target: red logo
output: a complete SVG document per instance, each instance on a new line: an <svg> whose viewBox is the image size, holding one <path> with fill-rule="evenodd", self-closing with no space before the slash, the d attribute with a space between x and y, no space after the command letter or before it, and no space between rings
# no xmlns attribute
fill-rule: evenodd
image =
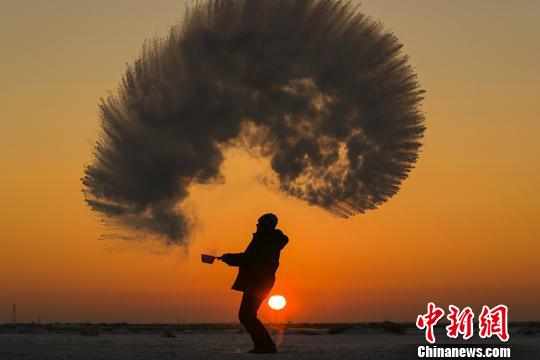
<svg viewBox="0 0 540 360"><path fill-rule="evenodd" d="M498 336L501 341L505 342L509 340L508 325L508 309L506 305L501 304L491 308L484 305L481 313L479 317L479 336L482 338L488 338L494 335ZM446 328L448 338L456 338L461 334L465 340L469 339L473 336L474 328L473 322L474 314L470 307L466 307L462 310L453 305L449 305L449 312L447 318L450 323ZM429 302L427 306L427 313L422 315L418 315L416 323L417 328L421 330L425 330L425 338L430 343L435 343L434 327L437 323L445 314L444 310L436 306L433 302Z"/></svg>

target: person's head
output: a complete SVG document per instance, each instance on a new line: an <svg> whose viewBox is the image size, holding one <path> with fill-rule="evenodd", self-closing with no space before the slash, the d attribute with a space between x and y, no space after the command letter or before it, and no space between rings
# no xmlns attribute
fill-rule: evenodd
<svg viewBox="0 0 540 360"><path fill-rule="evenodd" d="M276 228L278 221L278 220L277 216L271 213L268 213L263 215L258 219L257 228L258 231L265 230L272 230Z"/></svg>

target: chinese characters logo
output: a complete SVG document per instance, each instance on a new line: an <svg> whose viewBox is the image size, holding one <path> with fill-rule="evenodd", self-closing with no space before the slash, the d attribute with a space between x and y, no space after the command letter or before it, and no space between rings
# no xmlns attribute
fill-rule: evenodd
<svg viewBox="0 0 540 360"><path fill-rule="evenodd" d="M482 338L489 338L496 335L501 341L505 342L509 340L508 325L508 309L506 305L498 305L492 308L484 305L481 313L478 319L479 335ZM451 338L458 338L460 334L466 340L473 336L474 328L473 322L474 314L470 307L466 307L461 310L457 307L453 305L449 305L449 311L447 318L450 323L446 328L447 336ZM435 338L434 327L445 314L444 310L438 307L431 301L427 306L427 313L417 316L416 326L421 330L425 330L425 338L431 344L435 343Z"/></svg>

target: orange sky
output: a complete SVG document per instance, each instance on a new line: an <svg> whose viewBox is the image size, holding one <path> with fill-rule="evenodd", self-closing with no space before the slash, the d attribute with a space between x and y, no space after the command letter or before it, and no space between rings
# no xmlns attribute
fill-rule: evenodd
<svg viewBox="0 0 540 360"><path fill-rule="evenodd" d="M376 16L400 37L427 93L424 105L428 127L419 163L396 196L375 211L346 220L267 189L256 180L268 169L268 163L231 148L224 166L225 184L194 187L186 205L193 209L200 220L187 255L179 250L154 252L116 242L98 241L103 229L83 201L80 178L91 157L91 144L97 135L97 99L116 86L128 61L134 60L145 38L162 33L184 13L183 1L36 1L22 2L10 0L0 2L0 200L0 323L10 321L12 303L17 303L20 320L69 321L143 321L235 321L240 294L229 290L236 272L220 263L210 266L199 263L200 252L220 253L243 250L249 241L259 214L273 210L280 218L280 226L292 240L284 250L274 293L284 294L290 303L279 319L297 321L363 321L380 320L413 321L431 299L443 307L451 303L477 310L483 304L508 304L511 320L540 320L540 264L538 260L540 232L540 131L538 97L540 92L539 1L463 1L363 1L363 11ZM263 306L263 318L272 320L277 315Z"/></svg>

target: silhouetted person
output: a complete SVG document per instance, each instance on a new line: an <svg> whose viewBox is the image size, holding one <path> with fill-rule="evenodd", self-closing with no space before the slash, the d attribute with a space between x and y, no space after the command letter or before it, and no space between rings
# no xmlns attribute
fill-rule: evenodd
<svg viewBox="0 0 540 360"><path fill-rule="evenodd" d="M257 312L261 304L268 295L275 282L275 273L279 265L280 252L288 242L288 237L277 228L278 219L276 215L270 213L262 215L258 220L257 229L249 245L243 253L231 254L223 254L222 259L227 265L239 267L238 275L231 289L243 292L242 300L239 311L239 320L250 335L254 344L254 349L248 352L257 353L276 353L276 346L263 325L257 317Z"/></svg>

